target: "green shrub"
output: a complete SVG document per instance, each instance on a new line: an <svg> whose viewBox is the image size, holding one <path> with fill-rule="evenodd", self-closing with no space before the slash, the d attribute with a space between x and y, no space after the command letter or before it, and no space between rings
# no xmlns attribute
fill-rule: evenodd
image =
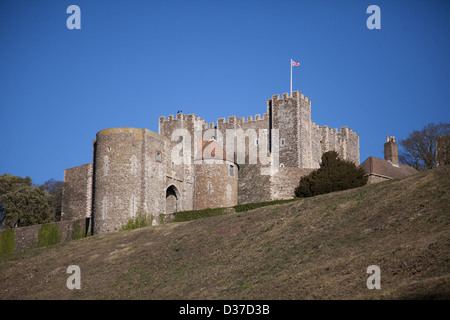
<svg viewBox="0 0 450 320"><path fill-rule="evenodd" d="M367 182L363 168L357 168L355 164L349 161L340 160L338 153L335 151L324 152L322 156L322 163L320 164L320 168L301 178L299 185L295 190L296 197L309 197L327 193L349 189L364 186Z"/></svg>
<svg viewBox="0 0 450 320"><path fill-rule="evenodd" d="M131 230L148 226L150 226L152 222L153 217L147 217L147 215L142 213L142 210L139 209L135 217L135 218L130 219L121 229L122 231L127 230Z"/></svg>
<svg viewBox="0 0 450 320"><path fill-rule="evenodd" d="M43 224L40 228L38 234L38 247L44 247L53 245L58 244L61 240L61 233L57 226L53 224Z"/></svg>
<svg viewBox="0 0 450 320"><path fill-rule="evenodd" d="M15 233L14 229L7 229L1 234L0 239L0 254L4 254L13 252L15 248Z"/></svg>
<svg viewBox="0 0 450 320"><path fill-rule="evenodd" d="M80 239L84 237L84 231L80 224L82 223L79 221L74 221L72 227L72 240L75 240Z"/></svg>
<svg viewBox="0 0 450 320"><path fill-rule="evenodd" d="M174 217L172 221L173 222L180 222L193 220L208 217L222 215L227 214L226 208L215 208L211 209L194 210L186 211L181 211L173 213Z"/></svg>

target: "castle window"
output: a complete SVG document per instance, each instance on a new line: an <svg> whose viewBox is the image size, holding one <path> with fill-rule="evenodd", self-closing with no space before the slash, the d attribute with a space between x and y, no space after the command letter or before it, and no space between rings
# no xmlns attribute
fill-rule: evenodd
<svg viewBox="0 0 450 320"><path fill-rule="evenodd" d="M230 176L234 176L234 166L230 165Z"/></svg>
<svg viewBox="0 0 450 320"><path fill-rule="evenodd" d="M161 162L161 152L156 152L156 161Z"/></svg>
<svg viewBox="0 0 450 320"><path fill-rule="evenodd" d="M173 161L171 164L172 169L174 169L175 168L174 163Z"/></svg>
<svg viewBox="0 0 450 320"><path fill-rule="evenodd" d="M283 163L280 163L280 168L284 168L285 167Z"/></svg>
<svg viewBox="0 0 450 320"><path fill-rule="evenodd" d="M281 139L280 140L280 145L283 146L285 145L285 139L283 138Z"/></svg>
<svg viewBox="0 0 450 320"><path fill-rule="evenodd" d="M259 140L257 138L255 141L255 145L258 146L259 142Z"/></svg>

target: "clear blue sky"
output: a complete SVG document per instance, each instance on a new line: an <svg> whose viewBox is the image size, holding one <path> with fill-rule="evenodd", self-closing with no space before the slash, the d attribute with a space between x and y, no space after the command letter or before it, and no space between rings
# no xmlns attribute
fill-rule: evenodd
<svg viewBox="0 0 450 320"><path fill-rule="evenodd" d="M318 124L337 128L348 126L360 135L360 157L362 162L370 155L383 158L383 146L386 134L400 139L431 122L450 121L450 91L450 1L340 0L303 1L263 0L211 1L63 0L44 1L0 0L0 137L1 145L0 172L31 177L37 185L51 178L62 181L64 169L92 162L92 141L99 130L112 127L128 127L145 128L158 132L158 116L174 114L181 108L185 114L194 113L211 123L222 117L262 114L266 111L266 98L289 91L290 58L300 62L302 66L294 68L294 87L312 100L312 120ZM381 8L381 30L370 30L366 27L367 7L374 4ZM68 30L66 8L73 3L81 8L81 30Z"/></svg>

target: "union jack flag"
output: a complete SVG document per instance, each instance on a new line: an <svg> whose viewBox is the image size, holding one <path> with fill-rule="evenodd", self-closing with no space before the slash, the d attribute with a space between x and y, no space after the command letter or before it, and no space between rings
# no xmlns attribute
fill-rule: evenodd
<svg viewBox="0 0 450 320"><path fill-rule="evenodd" d="M300 63L293 61L292 62L292 66L300 66Z"/></svg>

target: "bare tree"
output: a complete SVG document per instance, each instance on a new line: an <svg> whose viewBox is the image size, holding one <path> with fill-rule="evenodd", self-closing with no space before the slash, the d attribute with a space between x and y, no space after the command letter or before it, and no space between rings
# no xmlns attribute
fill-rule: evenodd
<svg viewBox="0 0 450 320"><path fill-rule="evenodd" d="M437 141L444 141L444 137L449 136L450 132L450 124L441 122L437 124L431 123L427 125L421 130L414 130L406 139L398 141L401 147L399 154L399 161L404 164L412 166L418 170L426 170L434 168L437 165L436 150ZM446 148L442 148L442 142L438 148L439 150L438 155L444 159L448 159L448 155L444 154L450 149ZM445 139L446 142L449 139Z"/></svg>
<svg viewBox="0 0 450 320"><path fill-rule="evenodd" d="M450 135L445 135L447 136L439 136L436 142L436 166L442 165L446 165L450 164Z"/></svg>

